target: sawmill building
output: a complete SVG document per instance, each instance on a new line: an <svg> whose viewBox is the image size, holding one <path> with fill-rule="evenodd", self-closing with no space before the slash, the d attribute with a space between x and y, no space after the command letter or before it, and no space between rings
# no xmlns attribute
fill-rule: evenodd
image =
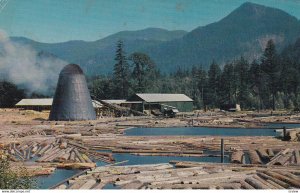
<svg viewBox="0 0 300 193"><path fill-rule="evenodd" d="M193 111L193 100L184 94L172 94L152 93L137 93L130 97L126 102L129 104L131 103L133 106L132 108L139 111L147 111L158 110L162 111L165 109L175 109L179 111L180 112L189 112Z"/></svg>

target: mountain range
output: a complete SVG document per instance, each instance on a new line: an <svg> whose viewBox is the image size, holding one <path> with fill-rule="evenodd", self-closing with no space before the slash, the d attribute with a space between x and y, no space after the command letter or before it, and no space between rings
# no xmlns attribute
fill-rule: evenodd
<svg viewBox="0 0 300 193"><path fill-rule="evenodd" d="M11 41L29 45L39 52L43 51L68 62L80 64L88 75L105 74L111 72L115 63L114 58L117 40L124 40L125 50L128 56L134 52L143 52L149 55L153 60L161 71L166 72L171 72L179 68L190 68L194 65L198 66L201 65L207 69L210 63L214 60L221 65L228 61L231 61L242 56L249 60L259 59L263 51L268 40L273 39L279 51L290 44L294 43L300 36L300 21L295 17L281 10L248 2L243 4L221 20L205 26L201 26L189 32L181 30L172 31L156 28L148 28L143 30L133 31L122 31L99 40L89 42L85 41L77 40L59 43L42 43L23 37L11 37Z"/></svg>

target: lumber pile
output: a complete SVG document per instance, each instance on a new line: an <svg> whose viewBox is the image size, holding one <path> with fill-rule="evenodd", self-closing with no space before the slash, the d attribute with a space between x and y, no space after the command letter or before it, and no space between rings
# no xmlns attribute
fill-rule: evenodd
<svg viewBox="0 0 300 193"><path fill-rule="evenodd" d="M55 189L105 189L108 184L113 184L116 188L125 189L275 189L298 188L300 187L300 168L291 168L287 170L283 167L273 169L262 167L244 168L239 164L212 164L193 162L197 165L184 168L175 168L170 164L166 163L162 164L136 165L120 166L114 166L110 165L101 167L97 167L83 174L68 180L68 185L58 185Z"/></svg>

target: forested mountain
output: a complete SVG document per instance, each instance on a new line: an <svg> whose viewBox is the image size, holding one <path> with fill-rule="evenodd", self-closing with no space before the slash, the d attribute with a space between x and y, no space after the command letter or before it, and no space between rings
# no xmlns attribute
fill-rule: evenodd
<svg viewBox="0 0 300 193"><path fill-rule="evenodd" d="M203 27L199 27L184 36L180 39L168 42L155 46L148 50L149 55L161 66L159 67L165 70L174 69L174 66L189 67L196 65L203 64L206 68L210 62L214 60L221 64L234 59L238 58L242 55L249 60L256 59L260 57L269 39L273 39L279 50L285 46L295 41L300 35L300 22L294 17L281 10L267 7L251 3L245 3L221 20Z"/></svg>
<svg viewBox="0 0 300 193"><path fill-rule="evenodd" d="M104 74L112 71L114 63L114 53L116 44L118 40L124 41L124 50L129 55L134 52L142 52L148 54L163 72L173 72L178 68L190 68L195 65L198 66L202 65L206 70L213 59L222 65L229 61L238 58L242 55L246 60L258 59L261 55L269 39L273 39L279 50L295 41L300 35L300 23L298 19L281 10L251 3L245 3L219 21L208 25L199 27L188 33L184 31L171 31L155 28L151 28L135 31L123 31L93 42L77 41L71 41L67 42L50 44L37 42L23 38L12 37L12 40L32 45L37 51L45 51L51 53L68 62L79 63L89 75Z"/></svg>
<svg viewBox="0 0 300 193"><path fill-rule="evenodd" d="M77 40L59 43L43 43L35 41L22 37L11 37L12 41L24 44L30 45L38 51L43 51L51 53L64 60L70 63L75 63L80 64L87 74L93 75L98 74L104 74L112 71L114 63L114 57L115 47L118 40L123 40L125 44L125 48L128 53L133 52L136 50L141 50L146 47L156 45L166 41L168 41L179 38L186 34L187 32L181 30L171 31L166 30L157 28L147 28L147 29L135 31L122 31L99 40L91 42L81 41Z"/></svg>

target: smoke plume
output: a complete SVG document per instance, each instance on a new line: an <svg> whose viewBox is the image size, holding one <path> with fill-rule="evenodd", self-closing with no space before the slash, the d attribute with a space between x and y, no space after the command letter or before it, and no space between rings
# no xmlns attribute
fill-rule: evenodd
<svg viewBox="0 0 300 193"><path fill-rule="evenodd" d="M47 95L52 94L56 86L57 81L60 70L68 63L55 57L41 52L39 53L29 46L11 41L4 31L0 30L0 80L6 80L12 82L20 87L25 89L29 94L33 92Z"/></svg>

